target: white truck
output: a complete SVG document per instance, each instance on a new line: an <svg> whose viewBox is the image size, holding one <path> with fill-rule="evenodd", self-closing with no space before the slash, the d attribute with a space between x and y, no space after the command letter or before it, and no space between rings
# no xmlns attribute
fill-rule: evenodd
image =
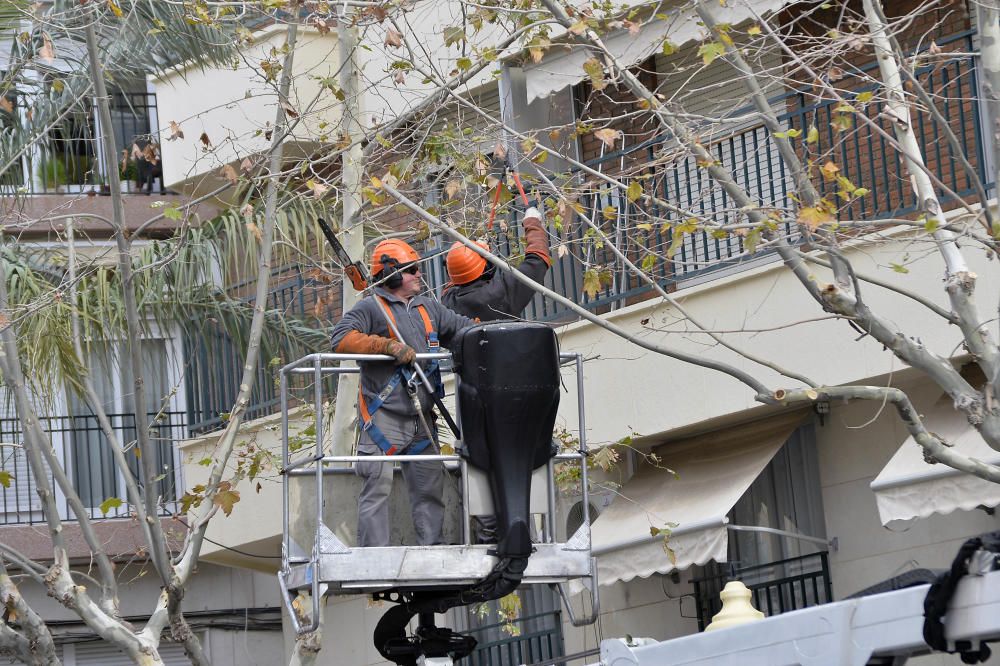
<svg viewBox="0 0 1000 666"><path fill-rule="evenodd" d="M601 642L601 666L866 666L900 666L910 657L932 652L924 639L924 604L930 585L923 585L851 599L791 612L740 625L664 641L611 639ZM949 650L954 650L956 642L966 641L971 658L988 658L989 650L979 652L986 642L1000 639L1000 572L997 568L997 553L978 551L969 561L969 574L961 577L949 601L942 622Z"/></svg>

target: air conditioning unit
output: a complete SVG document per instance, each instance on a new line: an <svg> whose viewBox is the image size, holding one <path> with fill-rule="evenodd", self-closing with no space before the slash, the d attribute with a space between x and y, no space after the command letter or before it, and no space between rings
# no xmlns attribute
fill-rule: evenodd
<svg viewBox="0 0 1000 666"><path fill-rule="evenodd" d="M583 522L584 518L584 507L581 493L561 494L557 495L557 509L556 532L557 539L564 540L574 534ZM592 524L614 499L616 494L614 489L601 483L591 483L588 495L589 507L589 519Z"/></svg>

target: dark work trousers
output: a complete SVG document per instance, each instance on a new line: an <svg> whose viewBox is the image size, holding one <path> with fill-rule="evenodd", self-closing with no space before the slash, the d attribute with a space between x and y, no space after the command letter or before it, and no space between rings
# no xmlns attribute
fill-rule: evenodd
<svg viewBox="0 0 1000 666"><path fill-rule="evenodd" d="M444 512L443 492L444 470L442 462L406 462L406 451L415 443L428 438L426 432L418 416L403 416L379 410L373 415L373 421L391 443L395 444L401 450L395 456L401 464L403 478L408 489L412 518L418 545L437 545L441 543ZM389 500L393 478L393 462L359 462L355 466L355 473L364 480L359 497L358 524L358 545L362 547L388 546L390 531ZM383 452L363 430L358 447L358 455L379 455ZM434 455L440 452L435 440L420 453ZM426 422L434 429L430 413L425 415Z"/></svg>

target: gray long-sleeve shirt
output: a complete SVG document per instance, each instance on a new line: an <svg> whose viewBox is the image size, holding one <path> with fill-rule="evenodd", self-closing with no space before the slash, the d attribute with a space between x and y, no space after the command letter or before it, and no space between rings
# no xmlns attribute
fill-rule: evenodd
<svg viewBox="0 0 1000 666"><path fill-rule="evenodd" d="M476 323L472 319L456 314L439 303L419 295L414 297L407 303L380 288L374 290L389 307L404 342L420 353L427 351L427 338L424 323L417 306L422 304L428 313L441 345L449 348L460 330ZM392 337L386 318L374 296L368 296L356 304L334 327L331 339L332 347L335 351L343 339L351 330L386 337ZM393 362L361 362L361 390L369 404L390 380L397 367ZM401 382L383 404L381 409L400 415L413 416L417 413ZM429 411L433 403L426 389L422 386L418 394L423 411Z"/></svg>

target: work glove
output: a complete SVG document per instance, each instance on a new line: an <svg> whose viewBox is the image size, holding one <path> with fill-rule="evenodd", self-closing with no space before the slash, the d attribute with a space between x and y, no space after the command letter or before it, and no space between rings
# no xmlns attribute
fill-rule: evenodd
<svg viewBox="0 0 1000 666"><path fill-rule="evenodd" d="M415 350L407 345L391 338L370 334L365 334L358 331L349 331L334 350L338 353L371 354L386 354L394 357L399 365L411 364L415 359Z"/></svg>
<svg viewBox="0 0 1000 666"><path fill-rule="evenodd" d="M534 207L529 207L525 212L523 223L524 234L526 242L525 254L534 254L545 260L547 264L551 265L551 261L546 233L542 225L542 214Z"/></svg>
<svg viewBox="0 0 1000 666"><path fill-rule="evenodd" d="M384 353L395 357L397 365L408 365L412 363L416 360L416 351L411 347L403 343L396 340L389 340Z"/></svg>

